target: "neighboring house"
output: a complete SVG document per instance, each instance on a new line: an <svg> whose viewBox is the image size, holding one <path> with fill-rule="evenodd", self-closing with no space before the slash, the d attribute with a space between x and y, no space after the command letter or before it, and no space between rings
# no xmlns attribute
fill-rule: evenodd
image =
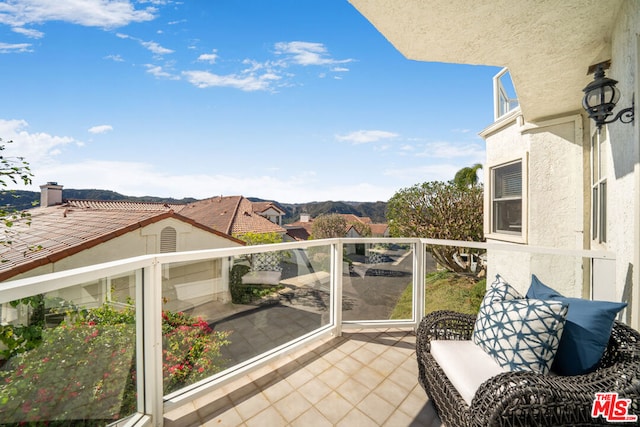
<svg viewBox="0 0 640 427"><path fill-rule="evenodd" d="M369 217L359 217L353 214L336 214L343 217L347 223L347 228L345 231L345 237L355 238L364 237L389 237L388 226L387 224L381 224L373 223ZM292 240L308 240L312 233L313 219L307 214L301 214L299 221L286 225L287 233ZM371 229L371 236L361 236L354 225L357 223L365 224Z"/></svg>
<svg viewBox="0 0 640 427"><path fill-rule="evenodd" d="M3 228L11 233L12 244L0 247L0 281L19 279L148 254L240 246L245 243L226 234L177 213L180 205L110 201L62 200L62 186L53 183L41 186L41 206L30 210L30 226L21 221L9 229ZM179 266L163 273L167 279L166 284L170 286L169 274L174 281L180 280L188 289L179 289L189 294L184 300L208 293L209 299L212 292L217 300L228 301L229 294L224 276L229 273L221 261L214 265L196 262L189 266ZM209 278L198 280L203 292L195 292L193 286L198 275ZM119 282L129 284L129 279L125 278ZM91 287L84 287L89 297ZM107 278L107 280L117 282L116 278ZM221 279L213 281L212 276Z"/></svg>
<svg viewBox="0 0 640 427"><path fill-rule="evenodd" d="M274 202L252 202L253 212L254 212L264 217L273 223L282 226L283 224L283 218L287 213Z"/></svg>
<svg viewBox="0 0 640 427"><path fill-rule="evenodd" d="M256 233L269 233L274 232L284 236L286 229L264 217L261 213L275 211L274 206L265 208L262 203L255 204L242 196L218 196L185 205L178 212L182 215L204 225L229 235L240 236L249 232Z"/></svg>
<svg viewBox="0 0 640 427"><path fill-rule="evenodd" d="M469 9L465 0L410 1L399 3L393 0L349 0L406 57L414 60L499 66L507 68L518 98L509 89L506 72L499 73L494 80L494 123L480 133L486 141L487 157L485 167L485 232L487 241L570 249L606 250L615 254L615 262L580 263L557 256L545 257L489 252L488 265L490 275L499 272L510 277L526 290L532 272L568 296L629 302L623 319L637 329L640 325L640 125L637 113L633 123L616 122L604 126L600 133L582 106L583 88L593 81L594 65L609 61L606 77L617 80L621 98L612 113L630 107L640 94L640 2L633 0L545 0L533 2L478 0ZM608 286L593 288L593 275L608 278Z"/></svg>

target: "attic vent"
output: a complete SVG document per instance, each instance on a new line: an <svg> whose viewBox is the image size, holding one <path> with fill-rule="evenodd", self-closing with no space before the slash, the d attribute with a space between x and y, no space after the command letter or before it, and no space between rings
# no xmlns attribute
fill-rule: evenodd
<svg viewBox="0 0 640 427"><path fill-rule="evenodd" d="M172 227L166 227L161 231L160 238L160 253L176 252L176 234L177 236L176 230Z"/></svg>

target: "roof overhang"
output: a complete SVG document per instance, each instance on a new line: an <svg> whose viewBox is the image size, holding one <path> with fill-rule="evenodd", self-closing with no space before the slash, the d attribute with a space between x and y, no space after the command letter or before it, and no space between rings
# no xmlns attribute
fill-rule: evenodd
<svg viewBox="0 0 640 427"><path fill-rule="evenodd" d="M348 0L363 15L408 59L423 61L497 66L509 68L523 114L529 122L581 109L582 90L592 78L586 73L590 65L611 59L611 33L618 12L624 0L544 0L515 2L511 0L394 0Z"/></svg>

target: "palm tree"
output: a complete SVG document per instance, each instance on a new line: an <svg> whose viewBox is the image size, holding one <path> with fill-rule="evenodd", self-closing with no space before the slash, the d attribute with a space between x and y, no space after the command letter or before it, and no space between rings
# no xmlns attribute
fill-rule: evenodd
<svg viewBox="0 0 640 427"><path fill-rule="evenodd" d="M459 170L456 174L453 181L456 186L469 188L478 185L478 170L483 168L482 164L477 163L471 167L465 167Z"/></svg>

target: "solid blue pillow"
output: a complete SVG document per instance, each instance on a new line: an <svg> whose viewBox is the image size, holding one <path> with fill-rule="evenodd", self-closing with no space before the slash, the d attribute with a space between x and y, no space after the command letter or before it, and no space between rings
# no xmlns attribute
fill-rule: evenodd
<svg viewBox="0 0 640 427"><path fill-rule="evenodd" d="M610 336L613 323L618 312L628 305L624 303L601 301L594 301L577 298L565 297L543 283L533 274L531 285L526 295L527 298L544 299L551 299L567 303L569 308L560 343L551 370L561 375L579 375L589 373L595 369L607 346Z"/></svg>

